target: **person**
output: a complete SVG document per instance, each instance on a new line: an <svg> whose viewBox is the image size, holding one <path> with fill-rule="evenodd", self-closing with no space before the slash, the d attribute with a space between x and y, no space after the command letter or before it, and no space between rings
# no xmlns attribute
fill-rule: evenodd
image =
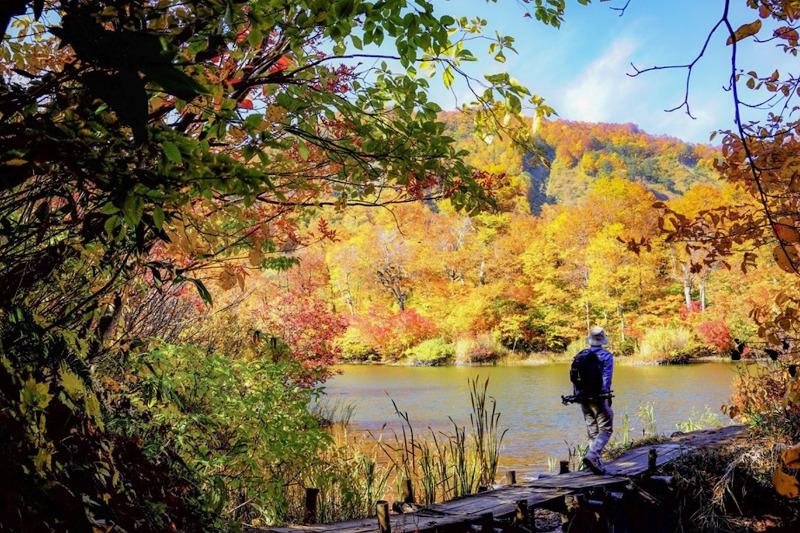
<svg viewBox="0 0 800 533"><path fill-rule="evenodd" d="M599 363L602 380L601 391L600 395L588 396L582 395L582 391L575 389L575 395L584 398L579 402L586 423L589 440L588 450L583 460L583 464L595 474L603 474L605 470L601 456L602 452L612 435L614 414L612 408L611 391L613 372L613 354L602 347L610 342L602 327L595 327L588 333L587 342L590 346L588 350L596 355Z"/></svg>

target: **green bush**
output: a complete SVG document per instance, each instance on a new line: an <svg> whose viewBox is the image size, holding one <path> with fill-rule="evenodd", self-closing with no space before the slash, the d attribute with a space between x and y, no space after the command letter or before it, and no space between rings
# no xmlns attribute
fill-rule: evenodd
<svg viewBox="0 0 800 533"><path fill-rule="evenodd" d="M210 513L220 517L220 525L224 527L241 523L280 524L297 517L292 515L291 495L287 489L301 474L314 466L320 451L328 447L329 439L307 408L315 393L313 389L287 384L287 376L298 375L295 361L272 362L270 356L244 361L235 361L217 354L207 355L192 346L155 345L148 353L132 354L128 366L131 371L117 384L118 392L109 396L108 401L118 409L107 425L118 434L140 438L144 452L158 458L167 455L180 458L180 463L192 473L203 491L198 503Z"/></svg>
<svg viewBox="0 0 800 533"><path fill-rule="evenodd" d="M615 344L613 352L615 356L630 356L636 353L639 344L637 339L632 336L628 336L625 340Z"/></svg>
<svg viewBox="0 0 800 533"><path fill-rule="evenodd" d="M564 353L564 356L570 359L574 358L578 353L588 347L587 343L585 339L578 339L570 342L567 346Z"/></svg>
<svg viewBox="0 0 800 533"><path fill-rule="evenodd" d="M336 345L341 349L340 358L346 361L353 361L357 362L364 361L370 361L379 359L379 356L375 349L374 349L361 340L359 332L350 327L342 336L336 339Z"/></svg>
<svg viewBox="0 0 800 533"><path fill-rule="evenodd" d="M0 531L48 532L53 531L177 531L197 533L216 531L215 513L202 501L204 497L198 477L168 450L152 454L139 434L119 434L114 431L105 412L110 405L105 400L98 375L76 348L79 339L48 331L33 321L33 315L25 308L0 309L0 470L0 479L5 480L0 496ZM120 389L119 382L105 376L106 387ZM124 409L133 410L134 406L127 404Z"/></svg>
<svg viewBox="0 0 800 533"><path fill-rule="evenodd" d="M407 363L417 366L439 366L447 363L452 359L455 354L455 349L453 345L440 338L435 338L424 341L413 347L406 350L403 355Z"/></svg>

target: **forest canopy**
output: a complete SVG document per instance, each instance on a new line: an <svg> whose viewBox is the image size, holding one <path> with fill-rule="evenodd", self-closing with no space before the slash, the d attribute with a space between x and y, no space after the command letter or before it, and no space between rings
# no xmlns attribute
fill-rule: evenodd
<svg viewBox="0 0 800 533"><path fill-rule="evenodd" d="M210 280L224 288L242 287L248 274L263 268L284 270L297 261L286 253L298 246L298 232L310 211L328 205L340 210L353 205L381 206L427 198L446 198L455 208L474 213L493 203L483 184L489 177L466 164L438 118L439 106L428 99L429 83L417 70L431 71L447 84L463 75L460 64L473 59L468 37L484 34L485 20L438 15L430 2L335 0L78 1L13 0L0 5L0 170L0 267L2 454L0 473L18 489L2 493L3 527L35 531L66 528L144 530L203 530L244 519L282 520L288 509L285 490L294 486L304 458L312 463L327 437L312 426L304 407L328 360L315 350L309 331L296 333L308 341L302 363L283 355L287 340L245 329L233 342L241 351L226 354L219 339L206 335L189 344L177 335L173 318L211 303ZM477 127L501 130L522 144L530 137L521 115L523 105L545 115L550 110L507 74L471 81ZM559 25L565 2L530 5L538 21ZM232 386L258 383L258 387L239 391L243 404L223 408L208 399L229 397ZM486 45L513 50L513 39L486 31ZM260 472L258 481L245 474L232 453ZM261 423L242 426L238 417L248 413ZM322 222L315 229L323 239L329 232ZM291 467L280 468L287 456L294 457Z"/></svg>
<svg viewBox="0 0 800 533"><path fill-rule="evenodd" d="M496 33L479 17L440 15L427 0L197 0L8 0L0 6L0 388L0 476L14 487L0 495L3 530L204 531L295 519L306 472L322 472L330 439L305 408L339 356L449 358L463 337L476 361L494 355L493 350L564 350L590 320L612 323L621 353L633 352L643 330L686 321L718 353L729 349L734 334L781 350L787 366L772 376L789 415L800 409L800 387L787 374L794 352L800 297L796 292L798 254L796 76L765 65L765 72L731 71L734 107L748 105L739 89L774 94L769 118L722 134L721 159L709 148L644 137L634 126L580 125L544 120L554 114L544 101L504 72L471 79L464 69L482 44L498 63L514 50L514 38ZM798 11L793 2L747 0L757 20L734 29L724 12L714 31L728 32L730 49L763 42L796 56ZM470 89L471 101L459 116L446 114L430 97L430 74L448 88L460 77ZM566 0L514 2L530 19L558 27L565 16ZM767 274L743 288L757 262ZM738 303L734 312L717 317L726 300ZM742 411L765 410L763 404L742 402ZM718 186L711 177L717 171L731 184ZM716 291L705 305L710 279ZM486 2L497 10L511 2Z"/></svg>

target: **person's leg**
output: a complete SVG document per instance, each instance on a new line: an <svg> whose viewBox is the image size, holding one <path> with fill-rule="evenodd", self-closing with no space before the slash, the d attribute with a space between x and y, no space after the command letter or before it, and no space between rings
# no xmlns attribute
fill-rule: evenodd
<svg viewBox="0 0 800 533"><path fill-rule="evenodd" d="M591 446L591 444L597 436L600 430L599 428L596 411L590 403L586 402L581 402L581 408L587 428L587 432Z"/></svg>
<svg viewBox="0 0 800 533"><path fill-rule="evenodd" d="M589 443L587 452L582 461L584 465L596 474L602 473L602 465L599 459L599 455L593 451L595 448L595 443L599 434L600 430L597 417L597 410L594 402L581 403L581 407L587 428L587 432L589 439Z"/></svg>
<svg viewBox="0 0 800 533"><path fill-rule="evenodd" d="M591 402L591 407L595 414L594 418L598 429L596 437L591 441L589 454L594 458L600 459L602 451L611 437L613 432L613 424L614 414L607 400L599 402Z"/></svg>

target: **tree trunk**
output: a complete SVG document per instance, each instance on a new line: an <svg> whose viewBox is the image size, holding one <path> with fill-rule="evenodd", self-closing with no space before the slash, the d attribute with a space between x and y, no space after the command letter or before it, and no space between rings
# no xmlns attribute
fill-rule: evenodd
<svg viewBox="0 0 800 533"><path fill-rule="evenodd" d="M587 331L591 330L590 314L589 316L590 310L590 305L588 300L585 300L585 315Z"/></svg>
<svg viewBox="0 0 800 533"><path fill-rule="evenodd" d="M692 304L691 295L691 285L689 284L684 284L684 290L685 302L687 310L691 310L691 302Z"/></svg>
<svg viewBox="0 0 800 533"><path fill-rule="evenodd" d="M621 341L625 343L625 328L624 315L622 305L618 305L617 309L618 309L619 318L620 322L620 327Z"/></svg>
<svg viewBox="0 0 800 533"><path fill-rule="evenodd" d="M682 275L683 283L684 293L687 310L691 310L691 306L692 302L691 297L691 279L692 279L688 264L682 264L683 277Z"/></svg>
<svg viewBox="0 0 800 533"><path fill-rule="evenodd" d="M706 308L705 295L705 282L703 281L702 280L699 286L699 290L700 306L702 312L704 312Z"/></svg>

